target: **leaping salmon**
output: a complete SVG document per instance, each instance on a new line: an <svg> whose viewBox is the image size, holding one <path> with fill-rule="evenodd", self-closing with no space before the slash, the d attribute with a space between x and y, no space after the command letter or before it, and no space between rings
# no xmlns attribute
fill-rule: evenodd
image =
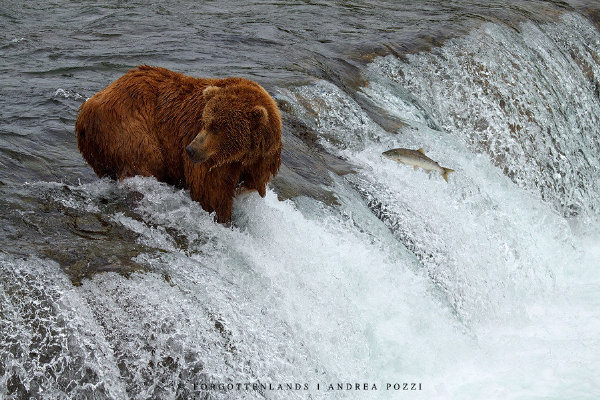
<svg viewBox="0 0 600 400"><path fill-rule="evenodd" d="M381 154L385 157L404 164L413 166L415 170L419 167L429 172L432 171L436 171L440 173L446 182L448 182L448 174L455 170L443 167L442 167L436 162L426 156L423 149L414 150L402 148L396 148L384 152Z"/></svg>

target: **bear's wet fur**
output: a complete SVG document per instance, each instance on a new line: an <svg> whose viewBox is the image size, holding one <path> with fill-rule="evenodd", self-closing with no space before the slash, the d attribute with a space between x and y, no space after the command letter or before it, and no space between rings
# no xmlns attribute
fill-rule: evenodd
<svg viewBox="0 0 600 400"><path fill-rule="evenodd" d="M216 213L217 222L230 222L233 199L237 189L256 190L264 198L268 181L277 174L281 161L281 117L277 105L268 93L257 83L243 78L210 79L194 78L161 67L140 66L127 73L87 100L81 107L75 127L79 150L99 177L107 176L119 180L137 175L155 177L160 181L189 189L192 199L199 202L206 211Z"/></svg>

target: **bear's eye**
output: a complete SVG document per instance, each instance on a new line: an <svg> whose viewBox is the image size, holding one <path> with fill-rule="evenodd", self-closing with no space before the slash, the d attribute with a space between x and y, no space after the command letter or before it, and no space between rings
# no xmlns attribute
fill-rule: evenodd
<svg viewBox="0 0 600 400"><path fill-rule="evenodd" d="M208 131L212 134L217 134L219 132L218 125L216 123L212 122L208 125Z"/></svg>
<svg viewBox="0 0 600 400"><path fill-rule="evenodd" d="M209 133L214 133L215 130L216 132L216 125L214 121L208 121L210 122L206 122L204 126L206 127L204 129Z"/></svg>

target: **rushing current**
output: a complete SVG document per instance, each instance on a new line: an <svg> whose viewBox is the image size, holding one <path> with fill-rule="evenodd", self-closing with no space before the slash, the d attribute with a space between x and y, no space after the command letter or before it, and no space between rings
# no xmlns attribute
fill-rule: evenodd
<svg viewBox="0 0 600 400"><path fill-rule="evenodd" d="M600 9L595 1L470 1L174 2L59 2L1 2L0 8L0 399L598 399L600 394ZM79 106L89 97L138 64L158 65L199 77L245 76L262 84L278 102L284 118L283 162L264 199L251 192L235 199L232 226L220 225L182 190L138 176L121 182L97 178L78 152L73 128ZM381 152L397 147L422 148L430 158L454 170L447 184L437 172L427 173L382 157Z"/></svg>

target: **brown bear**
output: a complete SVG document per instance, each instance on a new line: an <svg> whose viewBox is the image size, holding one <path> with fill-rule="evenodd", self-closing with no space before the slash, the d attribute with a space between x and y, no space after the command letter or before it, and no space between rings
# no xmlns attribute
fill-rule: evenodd
<svg viewBox="0 0 600 400"><path fill-rule="evenodd" d="M107 176L119 180L137 175L154 176L160 181L189 189L192 199L199 202L206 211L216 213L217 222L230 222L233 199L237 189L257 190L263 198L266 193L266 183L277 174L281 161L281 116L275 101L258 83L242 78L209 79L193 78L161 67L140 66L130 71L90 98L81 107L75 127L80 152L99 177Z"/></svg>

